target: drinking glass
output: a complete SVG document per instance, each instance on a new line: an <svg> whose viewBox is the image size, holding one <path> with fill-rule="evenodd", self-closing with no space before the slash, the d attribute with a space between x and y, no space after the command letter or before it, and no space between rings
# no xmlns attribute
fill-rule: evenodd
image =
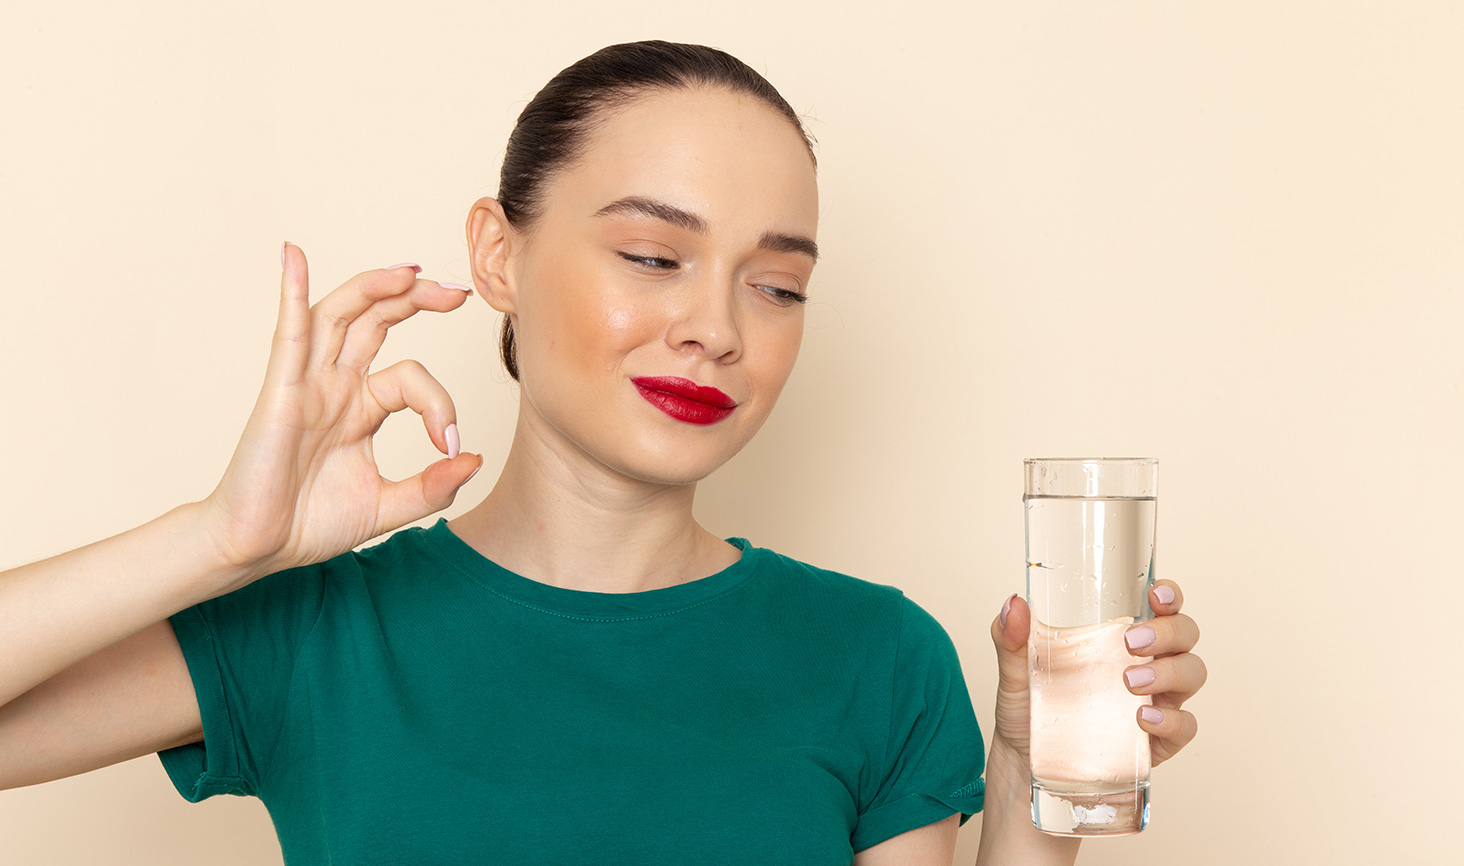
<svg viewBox="0 0 1464 866"><path fill-rule="evenodd" d="M1025 460L1027 595L1032 617L1028 647L1030 672L1030 736L1032 820L1037 828L1055 835L1088 837L1133 834L1146 828L1149 818L1150 737L1137 725L1137 709L1151 701L1129 693L1122 675L1127 667L1149 661L1129 654L1124 638L1131 625L1152 618L1147 596L1154 579L1157 461L1151 458L1055 458Z"/></svg>

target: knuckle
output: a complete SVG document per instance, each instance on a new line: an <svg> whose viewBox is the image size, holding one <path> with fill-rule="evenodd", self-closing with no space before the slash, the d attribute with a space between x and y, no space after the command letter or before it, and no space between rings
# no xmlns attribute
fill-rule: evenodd
<svg viewBox="0 0 1464 866"><path fill-rule="evenodd" d="M399 293L415 283L415 273L409 269L389 270L383 268L369 272L370 276L368 280L369 292L373 297L388 297Z"/></svg>
<svg viewBox="0 0 1464 866"><path fill-rule="evenodd" d="M346 327L350 321L327 308L319 307L315 312L314 316L317 327L328 329L338 329Z"/></svg>
<svg viewBox="0 0 1464 866"><path fill-rule="evenodd" d="M347 324L355 333L360 334L362 329L384 333L389 326L376 311L368 309L357 316L353 322Z"/></svg>
<svg viewBox="0 0 1464 866"><path fill-rule="evenodd" d="M419 379L423 377L431 378L426 368L421 362L414 359L404 359L396 364L404 375L415 379Z"/></svg>
<svg viewBox="0 0 1464 866"><path fill-rule="evenodd" d="M370 328L384 333L389 329L391 322L374 306L363 313L361 317Z"/></svg>
<svg viewBox="0 0 1464 866"><path fill-rule="evenodd" d="M1175 711L1174 733L1171 738L1181 744L1188 744L1198 735L1198 724L1193 714L1182 711Z"/></svg>
<svg viewBox="0 0 1464 866"><path fill-rule="evenodd" d="M1165 622L1168 640L1166 646L1170 652L1185 652L1193 648L1198 639L1198 630L1193 621L1188 617L1181 614L1168 618Z"/></svg>
<svg viewBox="0 0 1464 866"><path fill-rule="evenodd" d="M362 291L369 292L375 288L391 282L392 272L384 268L375 268L359 272L352 279Z"/></svg>

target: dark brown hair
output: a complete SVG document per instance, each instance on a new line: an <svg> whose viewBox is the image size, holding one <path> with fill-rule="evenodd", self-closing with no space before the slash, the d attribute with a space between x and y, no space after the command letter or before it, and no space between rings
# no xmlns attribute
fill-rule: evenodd
<svg viewBox="0 0 1464 866"><path fill-rule="evenodd" d="M527 230L540 215L545 187L554 174L566 168L582 155L593 126L612 110L652 90L718 86L756 97L785 116L803 137L816 166L811 140L795 111L765 78L741 61L726 52L706 46L653 41L609 45L561 71L542 88L520 114L508 142L501 171L497 198L511 224ZM511 377L519 379L514 336L510 320L504 316L499 351Z"/></svg>

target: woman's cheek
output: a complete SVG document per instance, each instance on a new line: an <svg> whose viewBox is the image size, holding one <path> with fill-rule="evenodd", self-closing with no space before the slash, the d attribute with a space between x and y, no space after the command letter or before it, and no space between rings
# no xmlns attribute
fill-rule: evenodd
<svg viewBox="0 0 1464 866"><path fill-rule="evenodd" d="M791 373L799 353L803 334L802 315L788 319L770 333L767 341L761 348L768 363L770 374L779 380L779 389Z"/></svg>
<svg viewBox="0 0 1464 866"><path fill-rule="evenodd" d="M636 310L633 306L616 306L607 311L603 324L606 333L618 336L626 335L634 331L639 317Z"/></svg>
<svg viewBox="0 0 1464 866"><path fill-rule="evenodd" d="M625 356L647 341L647 335L643 333L647 326L647 313L640 305L625 302L607 304L592 330L600 335L601 347L607 366L618 366Z"/></svg>

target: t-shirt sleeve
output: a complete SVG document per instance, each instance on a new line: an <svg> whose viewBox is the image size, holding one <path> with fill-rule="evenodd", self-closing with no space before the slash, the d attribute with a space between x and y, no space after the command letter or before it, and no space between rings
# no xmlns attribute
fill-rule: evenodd
<svg viewBox="0 0 1464 866"><path fill-rule="evenodd" d="M954 645L941 625L917 604L901 597L901 620L894 658L889 737L874 796L859 816L852 838L853 850L860 851L892 837L960 813L962 825L983 807L985 748Z"/></svg>
<svg viewBox="0 0 1464 866"><path fill-rule="evenodd" d="M233 592L183 610L170 618L194 685L204 731L204 741L158 752L164 767L179 793L193 803L218 794L255 795L279 736L297 654L321 612L326 576L336 560L273 573Z"/></svg>

